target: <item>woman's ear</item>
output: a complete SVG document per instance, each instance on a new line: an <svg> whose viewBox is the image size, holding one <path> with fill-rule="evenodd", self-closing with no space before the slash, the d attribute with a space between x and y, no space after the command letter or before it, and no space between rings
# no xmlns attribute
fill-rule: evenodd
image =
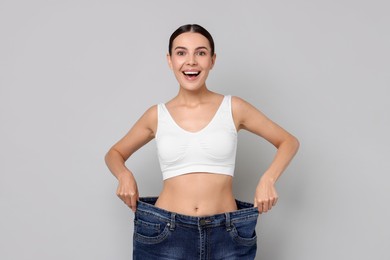
<svg viewBox="0 0 390 260"><path fill-rule="evenodd" d="M173 70L172 65L171 57L169 53L168 52L166 58L167 56L167 61L169 66L171 70Z"/></svg>
<svg viewBox="0 0 390 260"><path fill-rule="evenodd" d="M212 69L214 66L216 59L216 55L214 52L212 59L211 57L212 61L212 64L210 69Z"/></svg>

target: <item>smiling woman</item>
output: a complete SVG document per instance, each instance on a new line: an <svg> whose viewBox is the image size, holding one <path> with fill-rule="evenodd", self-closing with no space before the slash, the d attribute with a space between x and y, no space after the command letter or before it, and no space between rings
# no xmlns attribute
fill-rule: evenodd
<svg viewBox="0 0 390 260"><path fill-rule="evenodd" d="M210 70L213 68L216 56L214 52L214 44L211 48L208 38L199 33L191 31L189 32L185 32L177 36L170 45L172 49L167 56L168 62L170 67L173 71L182 89L183 88L187 88L195 90L204 88Z"/></svg>
<svg viewBox="0 0 390 260"><path fill-rule="evenodd" d="M215 63L216 57L213 38L203 27L193 24L180 27L170 37L167 61L179 84L178 94L167 102L150 107L123 138L116 143L108 152L105 158L108 168L118 180L117 196L135 212L133 250L133 259L255 259L257 240L255 230L258 214L269 211L276 203L278 198L274 184L294 156L299 146L297 139L269 119L252 105L240 98L211 92L206 85L207 78ZM278 149L273 161L261 177L255 191L253 204L236 200L232 191L237 143L237 132L242 129L247 130L267 140ZM139 197L136 181L133 174L125 165L125 161L138 149L154 138L156 139L158 157L164 181L163 190L158 197Z"/></svg>

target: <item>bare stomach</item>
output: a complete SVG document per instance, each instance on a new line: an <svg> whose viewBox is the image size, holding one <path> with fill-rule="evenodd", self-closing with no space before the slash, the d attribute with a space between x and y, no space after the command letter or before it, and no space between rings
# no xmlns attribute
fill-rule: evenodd
<svg viewBox="0 0 390 260"><path fill-rule="evenodd" d="M208 216L237 210L237 206L232 191L232 177L227 175L206 173L191 173L171 178L164 181L163 189L155 205L155 206L169 211L192 216Z"/></svg>

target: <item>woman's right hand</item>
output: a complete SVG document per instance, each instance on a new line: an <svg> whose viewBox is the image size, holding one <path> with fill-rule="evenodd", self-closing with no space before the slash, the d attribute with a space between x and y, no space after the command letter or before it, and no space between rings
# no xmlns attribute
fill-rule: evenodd
<svg viewBox="0 0 390 260"><path fill-rule="evenodd" d="M154 105L146 111L142 117L138 120L126 135L113 146L110 148L105 157L105 161L110 171L118 180L117 196L128 206L135 212L136 210L136 205L139 198L137 184L132 173L125 165L126 160L136 151L154 138L157 127L157 105Z"/></svg>
<svg viewBox="0 0 390 260"><path fill-rule="evenodd" d="M130 207L133 212L137 211L136 210L136 204L138 200L139 196L137 185L137 184L134 178L131 173L126 173L121 175L118 179L118 186L116 194L128 207Z"/></svg>

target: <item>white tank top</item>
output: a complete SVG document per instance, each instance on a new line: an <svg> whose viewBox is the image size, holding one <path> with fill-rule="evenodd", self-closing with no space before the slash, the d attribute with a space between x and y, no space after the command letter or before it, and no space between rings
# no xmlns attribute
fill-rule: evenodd
<svg viewBox="0 0 390 260"><path fill-rule="evenodd" d="M183 129L176 123L163 103L158 104L158 123L156 135L157 152L160 165L164 180L177 176L194 172L205 172L219 174L223 174L233 176L234 172L236 155L237 141L237 131L232 117L231 100L231 96L225 96L215 115L207 126L197 132L190 132Z"/></svg>

